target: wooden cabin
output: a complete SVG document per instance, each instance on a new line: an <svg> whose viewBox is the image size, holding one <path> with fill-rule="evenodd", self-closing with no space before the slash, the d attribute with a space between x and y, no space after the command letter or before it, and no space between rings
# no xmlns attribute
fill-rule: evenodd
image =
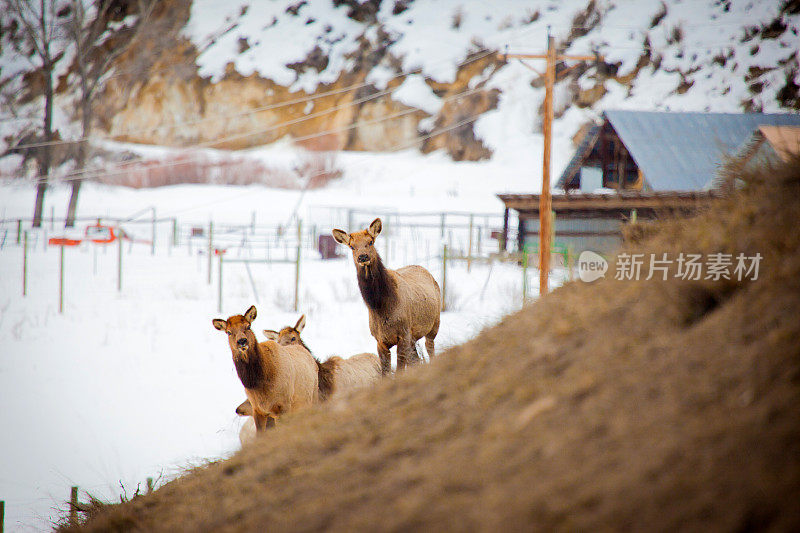
<svg viewBox="0 0 800 533"><path fill-rule="evenodd" d="M577 254L584 250L610 252L621 244L623 224L636 220L647 220L665 216L689 216L705 206L719 193L718 173L722 165L738 154L755 132L764 127L775 139L775 132L768 127L800 128L800 114L668 113L664 112L607 111L600 122L588 128L571 159L556 182L551 206L555 213L553 246L557 249L570 249ZM537 249L539 238L539 194L500 194L507 213L511 208L517 212L519 223L517 248Z"/></svg>

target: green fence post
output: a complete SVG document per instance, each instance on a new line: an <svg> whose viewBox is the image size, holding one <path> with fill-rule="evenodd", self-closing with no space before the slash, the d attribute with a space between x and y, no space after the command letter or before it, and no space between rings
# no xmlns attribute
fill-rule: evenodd
<svg viewBox="0 0 800 533"><path fill-rule="evenodd" d="M527 298L527 288L528 284L527 282L528 259L528 252L527 247L523 246L522 261L522 272L523 276L522 287L522 301L523 306Z"/></svg>
<svg viewBox="0 0 800 533"><path fill-rule="evenodd" d="M28 233L26 230L23 235L23 293L23 297L27 295L27 276L28 254Z"/></svg>

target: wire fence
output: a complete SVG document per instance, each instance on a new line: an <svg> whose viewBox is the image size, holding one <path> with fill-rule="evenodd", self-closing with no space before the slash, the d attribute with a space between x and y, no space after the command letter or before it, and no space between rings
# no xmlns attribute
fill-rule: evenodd
<svg viewBox="0 0 800 533"><path fill-rule="evenodd" d="M41 227L32 228L30 219L0 219L0 251L8 253L18 249L22 255L21 295L28 296L31 265L38 266L39 275L45 273L40 268L46 263L46 277L58 280L58 311L64 313L71 293L77 294L79 281L71 275L70 266L77 250L92 255L82 263L97 276L98 270L113 271L116 293L124 292L131 282L152 272L137 273L137 269L150 269L154 264L141 263L140 256L193 257L208 286L214 289L220 313L223 305L226 274L233 268L244 268L255 296L259 293L250 265L293 264L293 276L288 271L280 270L282 278L293 277L292 309L297 310L300 305L303 263L348 257L350 251L335 243L330 231L335 227L355 231L365 228L378 216L383 219L383 231L376 245L386 264L391 267L420 263L445 278L449 263L464 262L468 273L473 265L493 261L523 263L518 253L503 251L503 213L441 212L405 212L317 206L309 208L308 223L298 218L291 224L257 224L255 211L249 223L183 221L175 217L158 217L154 207L131 216L79 217L74 228L63 230L63 219L46 218ZM512 225L508 230L508 242L516 243L516 231ZM58 253L57 270L53 270L55 263L41 255ZM110 284L101 290L113 291ZM442 290L448 290L444 278Z"/></svg>

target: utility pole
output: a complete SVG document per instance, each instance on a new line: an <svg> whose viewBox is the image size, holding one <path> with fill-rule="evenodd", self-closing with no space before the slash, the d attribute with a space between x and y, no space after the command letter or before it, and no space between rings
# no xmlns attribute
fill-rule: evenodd
<svg viewBox="0 0 800 533"><path fill-rule="evenodd" d="M553 93L556 76L556 62L568 60L587 61L595 61L601 58L597 55L557 55L553 38L548 27L547 44L547 52L543 54L507 53L501 55L507 59L546 59L546 70L544 75L529 66L545 80L545 95L543 119L543 133L544 139L542 185L539 206L539 260L540 282L540 296L548 293L548 279L550 267L550 254L552 234L552 224L550 179L552 130L553 114Z"/></svg>

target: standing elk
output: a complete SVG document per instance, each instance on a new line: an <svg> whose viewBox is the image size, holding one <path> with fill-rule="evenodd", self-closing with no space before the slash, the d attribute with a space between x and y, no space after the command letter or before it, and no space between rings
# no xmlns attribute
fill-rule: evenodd
<svg viewBox="0 0 800 533"><path fill-rule="evenodd" d="M434 341L440 324L441 294L438 284L426 269L418 265L407 266L394 270L385 268L374 244L382 229L382 221L377 217L367 229L352 233L334 228L332 235L336 241L351 248L356 269L358 285L364 301L368 308L370 333L376 339L383 375L391 371L390 347L397 346L397 364L398 370L419 360L415 343L424 336L429 359L434 357Z"/></svg>
<svg viewBox="0 0 800 533"><path fill-rule="evenodd" d="M256 317L256 307L252 306L242 315L233 315L226 320L213 318L212 323L215 328L227 333L234 364L238 375L245 389L257 431L262 431L268 427L273 426L277 417L284 413L305 408L318 401L318 377L317 364L312 355L301 345L283 346L272 340L258 343L250 326Z"/></svg>

